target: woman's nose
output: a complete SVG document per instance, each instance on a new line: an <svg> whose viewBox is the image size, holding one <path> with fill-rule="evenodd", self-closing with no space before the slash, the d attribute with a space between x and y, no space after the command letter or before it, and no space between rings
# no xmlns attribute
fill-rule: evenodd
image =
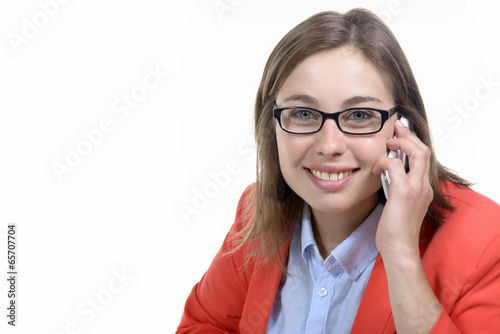
<svg viewBox="0 0 500 334"><path fill-rule="evenodd" d="M318 132L314 134L316 136L315 141L315 147L316 153L324 156L329 157L337 155L342 154L346 151L346 142L345 144L346 135L342 132L340 130L334 120L328 118L323 125L322 129Z"/></svg>

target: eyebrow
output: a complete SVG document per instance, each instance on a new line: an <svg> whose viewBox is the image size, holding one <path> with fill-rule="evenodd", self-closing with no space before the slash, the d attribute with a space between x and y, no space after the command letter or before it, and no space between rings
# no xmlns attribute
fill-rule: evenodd
<svg viewBox="0 0 500 334"><path fill-rule="evenodd" d="M292 101L298 102L302 102L306 104L318 106L319 104L318 100L315 98L309 95L303 94L294 94L288 97L283 100L283 103L286 103Z"/></svg>
<svg viewBox="0 0 500 334"><path fill-rule="evenodd" d="M354 96L347 99L342 102L341 107L342 109L346 109L350 107L353 107L359 104L370 102L382 103L382 101L378 98L370 96ZM286 98L282 101L285 103L292 101L297 102L301 102L308 105L317 106L319 105L319 101L315 98L309 95L305 94L294 94Z"/></svg>
<svg viewBox="0 0 500 334"><path fill-rule="evenodd" d="M383 102L379 99L375 97L369 96L355 96L350 98L343 101L341 105L341 109L346 109L350 107L353 107L359 104L370 102L382 103L380 102Z"/></svg>

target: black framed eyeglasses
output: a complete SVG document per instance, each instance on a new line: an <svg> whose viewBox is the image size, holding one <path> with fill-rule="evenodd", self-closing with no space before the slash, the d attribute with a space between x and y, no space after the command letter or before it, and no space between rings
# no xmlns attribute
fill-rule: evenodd
<svg viewBox="0 0 500 334"><path fill-rule="evenodd" d="M277 108L274 103L273 114L280 126L285 132L296 134L310 134L319 132L327 119L333 119L336 123L339 130L345 133L355 135L365 135L377 133L381 130L384 124L396 111L398 104L388 110L369 108L351 108L334 113L326 113L315 109L303 107L293 107Z"/></svg>

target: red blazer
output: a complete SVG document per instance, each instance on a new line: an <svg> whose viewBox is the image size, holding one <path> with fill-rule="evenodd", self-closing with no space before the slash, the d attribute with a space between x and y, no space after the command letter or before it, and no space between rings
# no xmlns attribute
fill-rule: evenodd
<svg viewBox="0 0 500 334"><path fill-rule="evenodd" d="M430 240L421 244L421 260L429 282L442 308L441 315L431 333L500 333L500 205L468 188L458 187L450 184L447 191L448 198L457 209L447 217L445 222ZM242 213L243 198L248 195L248 188L239 201L235 223L209 268L200 281L195 285L186 302L184 311L177 333L264 333L281 277L280 270L253 263L241 270L242 252L238 251L229 256L222 256L234 247L230 232L239 231L245 223ZM377 258L355 319L351 333L396 333L389 300L387 282L382 259L380 254ZM288 251L290 241L283 248L283 255Z"/></svg>

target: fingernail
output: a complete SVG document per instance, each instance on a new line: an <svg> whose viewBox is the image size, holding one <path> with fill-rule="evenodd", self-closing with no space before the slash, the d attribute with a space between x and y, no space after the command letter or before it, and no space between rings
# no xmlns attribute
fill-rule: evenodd
<svg viewBox="0 0 500 334"><path fill-rule="evenodd" d="M405 125L399 120L397 120L396 123L397 126L401 127L405 127Z"/></svg>

